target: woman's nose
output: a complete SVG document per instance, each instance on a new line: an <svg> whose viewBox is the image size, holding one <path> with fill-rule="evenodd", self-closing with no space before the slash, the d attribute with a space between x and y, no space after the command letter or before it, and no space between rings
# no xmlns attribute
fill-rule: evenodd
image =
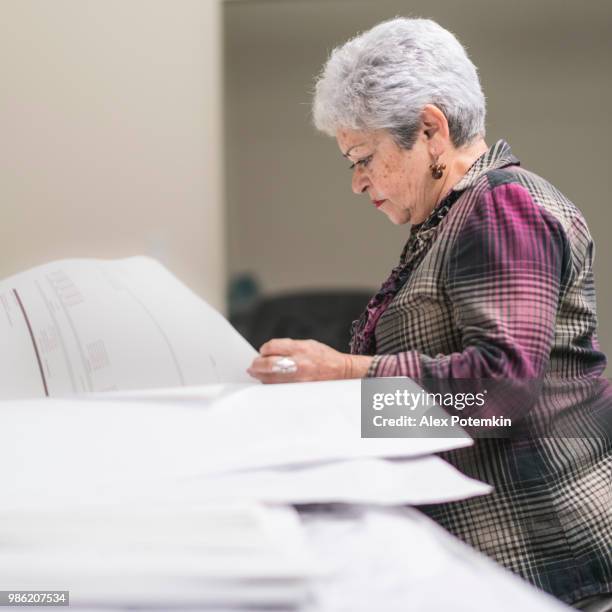
<svg viewBox="0 0 612 612"><path fill-rule="evenodd" d="M352 180L352 191L356 194L360 194L364 192L369 186L369 182L365 174L362 169L358 167L353 171Z"/></svg>

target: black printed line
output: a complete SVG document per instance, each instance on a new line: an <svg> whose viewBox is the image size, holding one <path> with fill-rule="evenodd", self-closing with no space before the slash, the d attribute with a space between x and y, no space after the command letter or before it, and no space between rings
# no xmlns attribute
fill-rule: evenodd
<svg viewBox="0 0 612 612"><path fill-rule="evenodd" d="M35 353L39 368L45 393L45 396L49 396L47 384L44 373L38 349L31 326L27 315L19 295L16 289L13 289L13 292L18 303L26 323L31 339Z"/></svg>

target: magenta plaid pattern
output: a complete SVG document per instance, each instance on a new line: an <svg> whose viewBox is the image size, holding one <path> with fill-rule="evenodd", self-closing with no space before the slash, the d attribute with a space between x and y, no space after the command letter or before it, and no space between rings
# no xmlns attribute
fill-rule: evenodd
<svg viewBox="0 0 612 612"><path fill-rule="evenodd" d="M554 390L575 381L601 381L599 398L610 398L610 389L602 375L607 362L597 343L595 290L592 270L593 242L581 212L549 182L522 168L505 141L499 141L473 165L453 192L460 195L447 214L431 231L421 258L379 316L375 329L374 358L367 376L404 376L419 380L475 379L509 381L508 410L513 416L522 415L535 425L548 405L531 403L525 389L532 381ZM534 437L527 443L510 439L477 439L473 447L441 454L461 471L493 485L495 493L480 498L421 508L448 530L537 586L568 602L599 593L612 592L612 431L593 424L578 400L579 393L551 394L554 409L578 434L571 437ZM611 411L609 400L604 409Z"/></svg>

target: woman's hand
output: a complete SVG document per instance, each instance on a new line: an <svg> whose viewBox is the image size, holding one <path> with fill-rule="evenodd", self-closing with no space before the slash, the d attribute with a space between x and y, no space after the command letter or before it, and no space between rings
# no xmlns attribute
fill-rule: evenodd
<svg viewBox="0 0 612 612"><path fill-rule="evenodd" d="M365 376L372 358L365 356L355 356L339 352L324 344L314 340L295 340L287 338L283 339L272 339L261 346L259 357L255 358L247 372L253 377L264 383L280 383L360 378Z"/></svg>

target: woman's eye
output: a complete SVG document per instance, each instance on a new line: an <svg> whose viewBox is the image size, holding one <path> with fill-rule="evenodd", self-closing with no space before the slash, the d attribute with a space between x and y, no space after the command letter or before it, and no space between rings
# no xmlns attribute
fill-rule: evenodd
<svg viewBox="0 0 612 612"><path fill-rule="evenodd" d="M365 167L369 164L372 159L373 155L371 155L355 162L349 166L349 169L352 170L357 166L360 166Z"/></svg>

